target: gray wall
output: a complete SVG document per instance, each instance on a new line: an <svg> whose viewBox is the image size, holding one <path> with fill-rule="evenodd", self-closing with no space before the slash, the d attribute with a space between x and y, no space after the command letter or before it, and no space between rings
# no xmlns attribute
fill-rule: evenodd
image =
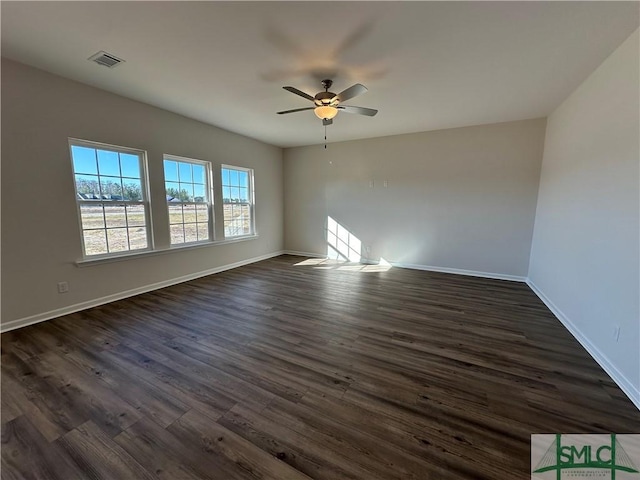
<svg viewBox="0 0 640 480"><path fill-rule="evenodd" d="M278 148L17 63L3 59L2 64L2 324L35 316L39 318L114 295L281 251L283 247L282 149ZM168 218L164 194L162 159L164 153L211 161L216 173L221 163L255 168L256 213L258 238L241 242L190 249L108 263L79 267L75 263L82 255L68 143L68 136L146 150L148 154L153 223L156 248L169 248ZM60 281L69 281L70 292L58 295L56 285Z"/></svg>
<svg viewBox="0 0 640 480"><path fill-rule="evenodd" d="M550 115L548 122L529 274L532 284L565 323L640 407L640 338L639 221L640 213L639 172L640 152L639 35L637 30L575 91ZM619 342L614 339L614 330L620 326Z"/></svg>
<svg viewBox="0 0 640 480"><path fill-rule="evenodd" d="M388 262L407 265L481 272L497 276L526 277L527 273L545 131L545 119L529 120L330 144L326 150L321 146L285 149L285 246L287 250L323 254L327 254L326 217L335 219L362 242L362 256L374 261L383 258ZM339 117L329 129L339 127Z"/></svg>

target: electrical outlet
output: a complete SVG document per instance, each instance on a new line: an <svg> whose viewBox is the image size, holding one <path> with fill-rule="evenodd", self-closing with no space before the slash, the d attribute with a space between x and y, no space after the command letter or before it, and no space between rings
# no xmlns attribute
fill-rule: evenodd
<svg viewBox="0 0 640 480"><path fill-rule="evenodd" d="M384 180L383 185L384 188L387 188L388 186L388 181L386 180Z"/></svg>
<svg viewBox="0 0 640 480"><path fill-rule="evenodd" d="M374 180L370 180L369 182L369 186L370 188L374 188Z"/></svg>
<svg viewBox="0 0 640 480"><path fill-rule="evenodd" d="M58 282L57 286L58 290L58 293L63 294L61 293L66 293L69 291L69 287L68 282L64 281L62 282Z"/></svg>
<svg viewBox="0 0 640 480"><path fill-rule="evenodd" d="M617 325L614 327L613 334L613 338L615 342L617 342L619 341L620 331L620 327L621 326Z"/></svg>

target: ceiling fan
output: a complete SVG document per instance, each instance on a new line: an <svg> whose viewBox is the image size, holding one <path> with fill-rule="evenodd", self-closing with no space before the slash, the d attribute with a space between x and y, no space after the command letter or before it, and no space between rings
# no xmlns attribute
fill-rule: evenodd
<svg viewBox="0 0 640 480"><path fill-rule="evenodd" d="M331 125L335 116L341 111L369 116L375 116L379 110L361 107L342 105L341 103L367 92L367 88L360 84L356 84L337 94L329 91L333 83L331 79L326 79L321 82L325 91L312 96L294 87L288 86L282 87L286 90L313 102L315 106L282 111L276 112L279 114L286 114L308 110L313 110L317 117L323 121L323 125Z"/></svg>

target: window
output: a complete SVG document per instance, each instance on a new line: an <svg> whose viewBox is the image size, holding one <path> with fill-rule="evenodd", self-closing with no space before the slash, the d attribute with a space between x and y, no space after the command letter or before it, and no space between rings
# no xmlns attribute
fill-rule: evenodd
<svg viewBox="0 0 640 480"><path fill-rule="evenodd" d="M224 217L224 230L225 238L229 238L254 234L253 182L253 170L239 167L222 166L222 185Z"/></svg>
<svg viewBox="0 0 640 480"><path fill-rule="evenodd" d="M171 245L178 245L182 244L207 241L211 239L212 223L210 192L210 166L208 162L164 155L164 164L165 187L169 213Z"/></svg>
<svg viewBox="0 0 640 480"><path fill-rule="evenodd" d="M144 151L79 140L70 139L70 146L73 168L77 201L81 225L83 249L84 256L111 255L134 250L142 250L150 248L148 201L146 186L146 155Z"/></svg>

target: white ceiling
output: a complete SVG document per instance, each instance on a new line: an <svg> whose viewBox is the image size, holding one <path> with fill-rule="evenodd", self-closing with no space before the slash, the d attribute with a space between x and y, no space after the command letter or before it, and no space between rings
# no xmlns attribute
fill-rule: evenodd
<svg viewBox="0 0 640 480"><path fill-rule="evenodd" d="M368 86L369 92L346 103L379 109L376 118L340 113L326 132L330 142L546 116L639 26L639 2L176 2L6 2L1 2L2 25L2 55L51 72L282 147L323 143L324 128L311 111L280 116L275 111L310 106L309 102L280 88L289 84L313 95L321 90L320 79L332 77L336 93L357 82ZM86 60L101 49L127 60L111 70Z"/></svg>

